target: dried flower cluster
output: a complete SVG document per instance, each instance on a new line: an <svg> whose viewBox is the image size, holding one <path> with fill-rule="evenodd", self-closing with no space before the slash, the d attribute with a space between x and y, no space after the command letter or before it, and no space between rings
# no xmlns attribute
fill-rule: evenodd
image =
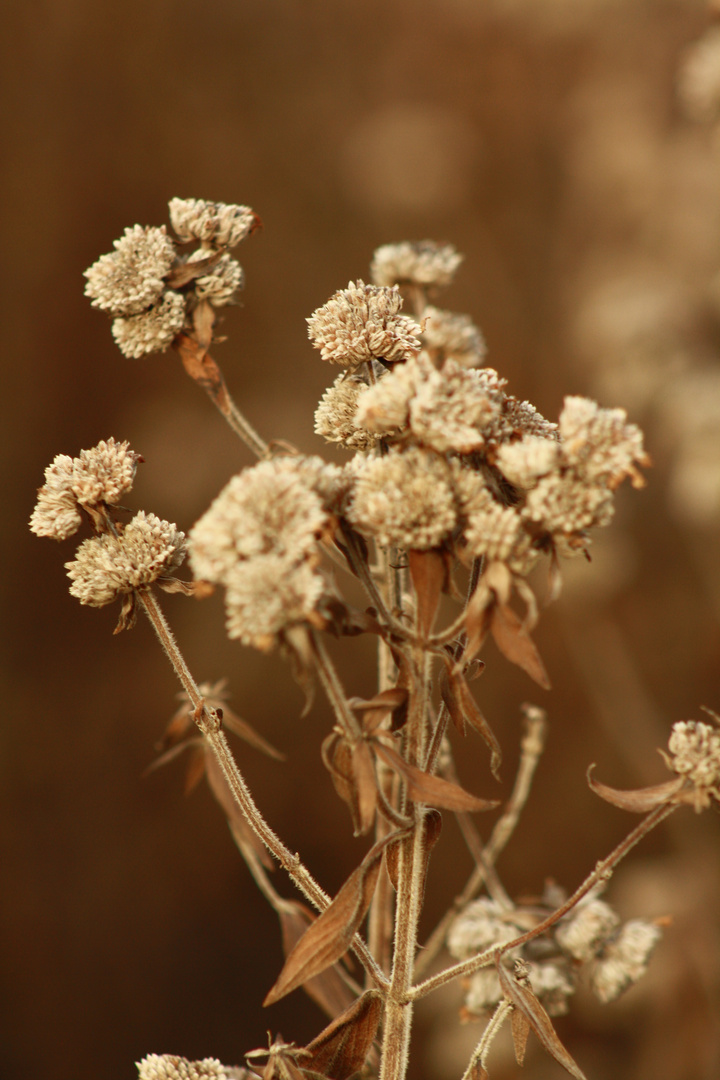
<svg viewBox="0 0 720 1080"><path fill-rule="evenodd" d="M687 51L678 75L678 89L681 100L691 118L700 121L716 121L720 115L720 26L712 26Z"/></svg>
<svg viewBox="0 0 720 1080"><path fill-rule="evenodd" d="M341 470L316 458L305 459L286 457L256 465L232 479L190 533L190 563L197 577L226 587L228 636L264 649L271 647L279 633L298 622L308 621L323 625L316 609L328 586L320 569L319 539L330 524L330 506L339 490Z"/></svg>
<svg viewBox="0 0 720 1080"><path fill-rule="evenodd" d="M354 454L343 468L262 440L232 401L210 350L216 308L232 301L244 278L229 251L257 227L257 216L245 206L173 198L169 214L178 243L197 246L183 257L164 229L133 227L85 275L92 304L114 316L113 333L123 352L134 357L174 344L186 371L206 390L234 431L261 460L233 477L188 534L142 510L127 520L119 501L130 491L140 456L113 438L73 458L60 454L48 468L29 526L37 535L66 540L86 520L94 530L67 565L71 594L90 607L123 601L118 630L132 626L137 608L145 610L183 686L183 705L166 732L162 764L189 744L194 754L191 779L205 774L257 883L280 917L289 953L265 1005L302 986L327 1013L331 1022L304 1048L270 1037L267 1050L249 1052L247 1069L154 1054L138 1063L139 1080L340 1080L374 1075L378 1052L383 1080L405 1080L414 1002L455 979L466 977L465 1019L494 1010L464 1077L488 1077L487 1056L494 1035L509 1015L518 1063L531 1028L546 1051L577 1080L585 1079L554 1030L550 1016L564 1013L580 979L605 1003L641 978L660 935L659 925L638 918L624 923L598 893L627 851L682 803L700 810L720 799L720 731L692 720L674 726L665 758L674 778L652 788L622 793L587 777L593 791L615 805L646 816L569 897L550 885L538 903L512 903L493 865L514 830L544 746L545 713L528 704L516 786L488 843L466 823L466 838L475 862L457 918L450 909L420 950L419 920L431 852L440 835L441 811L466 815L499 806L458 786L448 726L477 732L489 749L491 771L497 776L502 750L469 685L477 656L490 633L502 654L545 689L550 681L530 634L539 610L526 578L538 561L587 550L590 529L610 523L616 490L626 478L639 488L646 459L641 432L624 413L579 396L566 396L557 424L506 391L506 381L484 361L484 338L469 318L428 304L452 279L462 259L452 246L428 241L385 245L374 253L369 286L359 279L336 293L307 319L310 339L323 358L343 368L314 414L316 432ZM221 724L274 757L280 756L251 726L227 709L224 683L195 682L156 600L155 588L202 597L216 584L224 588L228 636L262 651L281 645L307 694L316 680L326 693L335 720L320 753L358 836L375 832L374 843L332 900L262 818L225 738ZM341 638L371 633L378 642L379 688L364 697L348 696L322 640L325 631ZM272 854L318 913L279 895L267 876ZM360 581L370 605L361 611L344 598L328 559ZM438 630L441 593L458 600L461 568L471 585L461 613ZM351 948L364 968L365 991L336 966ZM419 973L445 948L455 961L421 982ZM187 584L172 577L187 551L196 582ZM512 605L518 595L525 606L523 618Z"/></svg>
<svg viewBox="0 0 720 1080"><path fill-rule="evenodd" d="M189 254L181 256L164 226L127 228L122 238L114 242L114 251L103 256L84 273L87 280L85 292L95 306L113 316L112 332L119 349L130 358L166 350L183 328L192 326L194 310L202 300L216 308L232 303L243 284L243 272L239 263L225 250L234 247L257 227L258 218L249 207L175 198L169 204L170 220L180 243L199 242L201 246Z"/></svg>
<svg viewBox="0 0 720 1080"><path fill-rule="evenodd" d="M507 949L503 962L510 969L519 958L527 963L531 988L550 1016L568 1012L570 998L580 982L586 981L602 1003L615 1000L645 973L653 950L661 936L661 929L654 923L643 920L631 920L624 924L609 904L593 895L578 904L570 914L556 924L549 939L531 941L527 946ZM512 941L551 910L539 907L505 910L495 901L483 898L470 903L450 926L447 943L449 952L460 961L493 947ZM504 996L495 968L483 968L470 978L465 997L465 1010L475 1016L494 1009Z"/></svg>

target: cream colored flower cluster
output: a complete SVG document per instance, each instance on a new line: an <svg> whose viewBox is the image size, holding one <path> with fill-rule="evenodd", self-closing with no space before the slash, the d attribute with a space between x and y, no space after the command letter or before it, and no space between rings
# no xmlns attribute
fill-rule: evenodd
<svg viewBox="0 0 720 1080"><path fill-rule="evenodd" d="M720 803L720 728L692 720L674 723L668 745L669 755L665 755L668 766L679 776L684 777L694 787L693 800L697 810L709 807L712 797Z"/></svg>
<svg viewBox="0 0 720 1080"><path fill-rule="evenodd" d="M81 525L83 510L96 529L96 535L84 541L78 549L75 559L65 564L71 582L70 591L83 604L100 607L157 581L165 581L182 562L185 554L185 536L173 524L141 511L125 525L113 520L108 512L131 489L140 455L131 450L127 442L119 443L111 438L88 450L83 450L77 458L59 454L45 472L45 485L39 489L37 502L29 523L31 530L38 535L61 540L73 535Z"/></svg>
<svg viewBox="0 0 720 1080"><path fill-rule="evenodd" d="M233 477L190 533L190 562L196 577L225 586L228 636L263 649L271 648L281 633L299 622L322 623L317 610L328 586L319 568L319 540L331 523L331 508L343 489L343 471L316 458L283 457L258 464Z"/></svg>
<svg viewBox="0 0 720 1080"><path fill-rule="evenodd" d="M453 545L460 552L504 563L517 575L527 575L544 551L570 555L587 548L587 529L608 524L613 514L615 489L628 476L637 487L643 482L636 466L647 463L640 431L621 409L604 409L585 397L566 397L558 425L547 421L531 404L507 393L506 382L494 369L476 366L485 352L481 335L467 318L424 305L419 323L421 352L369 347L378 320L370 317L369 287L352 287L329 302L308 320L317 347L348 368L324 394L315 415L315 431L327 440L359 452L355 465L356 480L348 515L356 528L382 545L416 549ZM451 248L425 242L378 248L371 267L377 296L386 289L384 303L399 311L400 286L423 290L448 284L461 258Z"/></svg>
<svg viewBox="0 0 720 1080"><path fill-rule="evenodd" d="M103 256L87 270L85 294L92 298L92 304L113 316L112 334L125 356L136 357L165 350L188 322L188 318L198 301L206 300L215 308L232 302L243 285L243 272L239 263L225 250L235 246L257 226L258 218L248 207L208 202L203 200L174 198L169 205L171 222L180 243L199 242L201 246L189 255L181 257L165 227L142 227L138 225L126 229L123 236L114 242L114 251Z"/></svg>
<svg viewBox="0 0 720 1080"><path fill-rule="evenodd" d="M235 1077L248 1075L247 1070L223 1066L218 1059L208 1058L198 1061L191 1061L175 1055L153 1055L147 1056L137 1063L138 1080L230 1080Z"/></svg>
<svg viewBox="0 0 720 1080"><path fill-rule="evenodd" d="M612 906L592 895L580 903L553 928L550 939L534 940L522 947L508 950L504 955L508 963L521 959L528 962L530 982L533 990L551 1016L568 1012L568 1001L581 979L587 981L598 999L605 1003L616 999L645 973L652 953L661 936L661 929L654 923L642 920L632 920L623 924ZM482 898L469 904L453 922L448 932L447 945L450 954L458 960L464 960L522 935L538 916L520 908L506 910L489 898ZM464 1005L470 1014L479 1015L495 1008L503 996L495 969L493 965L470 976Z"/></svg>

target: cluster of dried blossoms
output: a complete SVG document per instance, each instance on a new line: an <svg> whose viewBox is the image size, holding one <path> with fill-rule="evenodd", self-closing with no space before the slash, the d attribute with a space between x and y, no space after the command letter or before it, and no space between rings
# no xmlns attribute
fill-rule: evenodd
<svg viewBox="0 0 720 1080"><path fill-rule="evenodd" d="M641 433L621 409L606 409L583 397L567 397L556 424L507 392L505 379L483 364L486 344L470 318L431 305L462 261L454 247L427 242L384 245L373 256L370 284L350 282L307 319L310 339L325 360L343 369L316 409L315 432L353 454L344 466L287 451L274 453L238 410L209 351L217 309L232 300L243 273L229 252L259 221L247 207L174 199L169 212L178 242L201 245L183 258L164 229L134 227L86 273L92 303L114 315L113 334L122 351L133 357L174 345L185 367L261 461L235 475L188 534L142 511L127 521L119 500L130 491L140 455L111 439L73 459L62 454L49 466L30 524L35 533L64 541L86 520L94 533L66 565L73 595L93 607L123 599L119 630L131 626L138 606L144 608L180 679L186 703L168 728L164 761L192 742L254 878L280 917L289 956L265 1004L303 986L332 1020L305 1048L278 1041L247 1056L249 1070L270 1078L347 1080L360 1069L393 1080L406 1076L414 1002L453 979L469 978L464 1015L492 1013L465 1076L485 1077L491 1039L509 1016L520 1062L529 1029L573 1077L583 1075L555 1034L549 1015L563 1012L579 978L586 978L601 1001L611 1001L641 976L661 932L656 924L635 920L624 924L599 894L620 858L681 802L700 810L720 799L720 732L704 723L675 724L665 758L674 778L651 789L621 793L588 776L591 789L612 803L646 817L569 897L551 889L535 904L514 904L499 880L494 863L514 830L543 747L544 713L528 705L515 791L485 843L466 814L498 806L463 789L456 782L449 728L473 728L487 743L496 775L502 751L469 686L483 642L491 633L502 653L545 688L550 682L530 635L538 607L526 577L545 558L557 592L560 559L588 551L589 530L611 522L616 488L627 478L639 487L645 458ZM356 835L374 834L374 845L332 900L263 820L223 734L224 692L193 680L157 602L154 588L201 595L218 584L225 589L228 635L263 651L280 645L306 688L319 680L336 717L321 751L337 792L348 807ZM419 951L418 922L430 854L439 834L441 811L461 813L475 867L461 896ZM378 638L380 685L362 697L347 696L323 642L324 631L339 637L370 633ZM245 1077L246 1069L153 1054L139 1064L140 1080ZM277 893L267 876L270 851L319 915ZM363 612L342 596L342 570L359 577L371 603ZM225 725L268 753L278 754L244 722L227 711ZM436 627L442 593L459 601L457 618L440 630ZM337 963L351 949L365 971L365 990ZM445 948L456 962L420 982L422 972ZM196 581L186 584L173 576L187 552Z"/></svg>

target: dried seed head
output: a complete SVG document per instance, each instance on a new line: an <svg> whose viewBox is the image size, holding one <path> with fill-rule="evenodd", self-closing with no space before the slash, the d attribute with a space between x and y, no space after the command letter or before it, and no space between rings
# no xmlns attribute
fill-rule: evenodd
<svg viewBox="0 0 720 1080"><path fill-rule="evenodd" d="M58 455L45 470L45 485L38 490L38 499L29 523L30 530L39 536L62 540L74 534L80 526L82 519L77 507L77 501L72 490L73 459L66 455Z"/></svg>
<svg viewBox="0 0 720 1080"><path fill-rule="evenodd" d="M434 454L414 447L405 452L392 452L387 456L369 461L359 476L348 516L361 532L371 535L383 546L397 546L407 549L424 550L438 546L452 533L456 520L455 498L451 484L452 476L448 463Z"/></svg>
<svg viewBox="0 0 720 1080"><path fill-rule="evenodd" d="M367 451L377 446L381 438L355 423L359 399L368 389L367 383L358 376L341 374L324 394L315 413L315 432L330 442L340 443L348 449Z"/></svg>
<svg viewBox="0 0 720 1080"><path fill-rule="evenodd" d="M690 118L700 121L715 121L720 113L720 26L713 26L687 50L678 75L678 94Z"/></svg>
<svg viewBox="0 0 720 1080"><path fill-rule="evenodd" d="M137 358L143 355L164 351L183 327L185 319L185 298L179 293L168 289L155 306L139 315L115 318L112 325L112 333L117 345L126 357Z"/></svg>
<svg viewBox="0 0 720 1080"><path fill-rule="evenodd" d="M497 449L496 464L506 478L518 489L529 489L535 486L540 478L554 471L559 462L560 451L558 441L534 435L527 435L516 442L503 444Z"/></svg>
<svg viewBox="0 0 720 1080"><path fill-rule="evenodd" d="M402 304L402 299L397 288L389 288L366 285L359 280L349 284L347 289L336 292L325 305L319 308L307 319L309 336L316 348L320 349L322 358L346 367L354 367L366 361L381 359L391 362L402 360L419 350L419 326L413 320L399 314Z"/></svg>
<svg viewBox="0 0 720 1080"><path fill-rule="evenodd" d="M371 278L376 285L387 286L406 283L419 285L440 287L449 285L463 258L451 244L439 244L429 240L419 242L405 242L381 246L375 251L371 265Z"/></svg>
<svg viewBox="0 0 720 1080"><path fill-rule="evenodd" d="M537 523L559 542L594 526L606 526L614 514L613 493L607 487L592 485L569 474L554 473L539 480L538 484L528 493L522 515L525 520Z"/></svg>
<svg viewBox="0 0 720 1080"><path fill-rule="evenodd" d="M112 438L89 450L82 450L78 458L73 459L66 455L58 455L45 471L45 485L38 491L38 501L30 521L30 529L36 534L62 540L76 532L81 522L78 504L90 508L104 504L116 504L124 494L131 489L140 456L130 449L127 442L119 443Z"/></svg>
<svg viewBox="0 0 720 1080"><path fill-rule="evenodd" d="M232 573L240 560L271 554L298 561L315 552L318 538L328 522L329 516L322 499L338 481L340 470L317 459L285 457L261 463L245 470L230 481L190 532L190 562L196 577L229 585Z"/></svg>
<svg viewBox="0 0 720 1080"><path fill-rule="evenodd" d="M575 993L575 986L566 963L550 962L533 962L529 969L529 976L531 988L550 1016L565 1015L568 1011L568 999Z"/></svg>
<svg viewBox="0 0 720 1080"><path fill-rule="evenodd" d="M585 903L579 904L570 915L559 923L555 931L555 937L562 950L575 959L584 963L594 959L604 948L607 942L615 935L620 924L620 917L605 901L594 899Z"/></svg>
<svg viewBox="0 0 720 1080"><path fill-rule="evenodd" d="M627 416L625 410L601 408L596 402L582 397L570 396L565 398L559 421L559 431L562 441L563 460L579 475L590 482L604 483L614 490L628 475L641 484L635 463L643 464L647 462L643 449L643 434L635 424L626 424Z"/></svg>
<svg viewBox="0 0 720 1080"><path fill-rule="evenodd" d="M191 1061L175 1055L149 1055L136 1064L138 1071L138 1080L228 1080L232 1076L237 1074L235 1069L227 1069L216 1059L207 1058L200 1061Z"/></svg>
<svg viewBox="0 0 720 1080"><path fill-rule="evenodd" d="M468 904L452 923L447 936L447 946L451 955L459 960L463 960L486 950L493 946L505 943L520 935L523 931L520 925L512 920L511 915L496 902L487 898L482 898ZM519 956L519 950L510 950L507 955L513 959Z"/></svg>
<svg viewBox="0 0 720 1080"><path fill-rule="evenodd" d="M416 385L416 392L409 405L409 426L415 440L441 453L450 452L465 454L481 449L485 443L483 431L495 419L496 407L485 393L476 371L463 368L453 360L447 360L439 371L430 365Z"/></svg>
<svg viewBox="0 0 720 1080"><path fill-rule="evenodd" d="M668 766L678 775L686 778L694 787L693 802L698 811L709 806L712 797L720 802L720 730L700 722L687 721L674 723L668 745L669 755L665 755Z"/></svg>
<svg viewBox="0 0 720 1080"><path fill-rule="evenodd" d="M300 622L311 620L325 588L324 579L311 560L298 561L288 556L271 553L259 555L237 564L226 580L226 598L227 628L229 637L259 648L266 648L272 645L277 634Z"/></svg>
<svg viewBox="0 0 720 1080"><path fill-rule="evenodd" d="M601 1002L607 1003L616 999L630 986L637 982L646 971L652 953L661 936L661 930L656 924L641 920L631 920L625 924L612 942L606 946L602 958L594 964L590 977L592 989Z"/></svg>
<svg viewBox="0 0 720 1080"><path fill-rule="evenodd" d="M526 530L517 508L504 506L497 502L487 487L482 485L473 497L462 506L466 517L464 534L469 552L476 557L483 556L490 562L503 562L515 573L525 577L540 558L540 552L532 546L532 538Z"/></svg>
<svg viewBox="0 0 720 1080"><path fill-rule="evenodd" d="M207 274L194 280L194 292L197 298L207 300L215 307L220 307L232 302L238 291L242 289L244 282L243 269L237 261L225 251ZM201 248L189 255L188 262L193 262L207 257L207 251Z"/></svg>
<svg viewBox="0 0 720 1080"><path fill-rule="evenodd" d="M186 550L185 534L177 530L176 526L151 514L141 511L116 535L107 533L90 538L81 544L74 560L65 564L71 582L70 593L78 598L82 604L98 607L108 604L121 595L146 586L159 579L166 577L183 562Z"/></svg>
<svg viewBox="0 0 720 1080"><path fill-rule="evenodd" d="M421 372L429 368L429 364L420 357L414 357L402 364L398 364L389 372L377 379L376 383L369 387L358 402L355 420L358 426L379 436L396 435L408 426L410 402L415 393L417 382Z"/></svg>
<svg viewBox="0 0 720 1080"><path fill-rule="evenodd" d="M187 199L173 198L169 203L169 212L172 226L181 243L196 239L215 247L234 247L253 231L258 224L257 215L247 206L211 202L199 199Z"/></svg>
<svg viewBox="0 0 720 1080"><path fill-rule="evenodd" d="M469 316L442 310L428 305L423 312L423 327L422 338L424 346L440 361L451 359L463 367L478 367L486 353L486 345L480 330L474 325Z"/></svg>
<svg viewBox="0 0 720 1080"><path fill-rule="evenodd" d="M116 316L138 315L157 303L165 290L164 280L176 258L175 248L164 227L143 227L136 225L126 229L122 238L114 242L115 251L103 256L83 273L87 280L85 295L92 297L92 305Z"/></svg>

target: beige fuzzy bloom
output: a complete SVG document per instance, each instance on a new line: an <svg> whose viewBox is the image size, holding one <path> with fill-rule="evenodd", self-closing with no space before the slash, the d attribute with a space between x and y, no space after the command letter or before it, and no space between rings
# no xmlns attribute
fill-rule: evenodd
<svg viewBox="0 0 720 1080"><path fill-rule="evenodd" d="M140 314L128 317L119 317L114 320L112 326L112 333L117 345L125 356L135 358L148 354L162 352L170 345L185 323L185 298L179 293L168 289L155 306Z"/></svg>
<svg viewBox="0 0 720 1080"><path fill-rule="evenodd" d="M485 444L484 430L493 424L497 409L486 393L476 371L467 369L448 359L439 371L429 363L422 377L416 381L415 393L409 403L409 428L416 441L441 453L450 452L465 454L482 449Z"/></svg>
<svg viewBox="0 0 720 1080"><path fill-rule="evenodd" d="M699 40L692 44L686 52L678 73L678 91L680 99L690 117L699 121L714 121L720 113L720 26L715 25L709 28Z"/></svg>
<svg viewBox="0 0 720 1080"><path fill-rule="evenodd" d="M563 458L577 474L594 483L605 483L614 490L627 475L637 480L638 475L635 463L646 463L641 430L635 424L627 424L627 415L624 409L613 409L603 408L590 399L574 396L564 398L564 406L559 419L559 431L562 441Z"/></svg>
<svg viewBox="0 0 720 1080"><path fill-rule="evenodd" d="M237 564L226 579L226 608L228 637L262 649L271 646L277 634L293 625L313 618L313 613L325 590L324 577L316 571L313 560L298 560L288 556L272 553L259 555Z"/></svg>
<svg viewBox="0 0 720 1080"><path fill-rule="evenodd" d="M439 452L469 453L482 448L485 443L484 431L495 419L497 407L486 394L477 372L463 368L452 360L447 360L440 370L436 369L426 354L422 354L396 366L365 393L358 405L356 419L357 425L386 436L408 428L417 442Z"/></svg>
<svg viewBox="0 0 720 1080"><path fill-rule="evenodd" d="M151 514L141 511L116 535L107 533L90 538L81 544L74 560L65 564L71 582L70 593L78 598L82 604L98 607L106 605L121 595L149 585L161 577L166 577L183 562L186 550L185 534L177 530L176 526Z"/></svg>
<svg viewBox="0 0 720 1080"><path fill-rule="evenodd" d="M315 432L330 442L339 443L348 449L363 451L371 450L378 445L381 437L356 424L356 415L360 398L368 391L368 384L358 376L341 374L325 392L315 412Z"/></svg>
<svg viewBox="0 0 720 1080"><path fill-rule="evenodd" d="M157 302L166 290L164 281L176 257L175 248L164 227L143 227L136 225L125 230L123 237L114 242L115 251L103 256L83 273L87 280L85 295L92 297L92 305L116 316L133 316L145 311Z"/></svg>
<svg viewBox="0 0 720 1080"><path fill-rule="evenodd" d="M180 241L184 243L196 239L216 248L236 246L257 227L259 219L253 210L246 206L211 202L200 199L186 199L174 198L168 203L171 224Z"/></svg>
<svg viewBox="0 0 720 1080"><path fill-rule="evenodd" d="M38 493L38 501L30 521L30 529L37 534L61 540L73 534L82 522L78 506L93 507L103 504L114 505L131 489L140 456L130 449L127 442L118 443L111 437L89 450L81 450L79 457L73 459L66 455L58 455L45 471L45 483Z"/></svg>
<svg viewBox="0 0 720 1080"><path fill-rule="evenodd" d="M451 244L439 244L428 239L418 242L405 242L383 245L375 251L371 265L371 278L375 285L386 286L405 284L440 287L450 284L458 267L464 258Z"/></svg>
<svg viewBox="0 0 720 1080"><path fill-rule="evenodd" d="M136 1064L138 1071L138 1080L227 1080L245 1070L228 1069L218 1059L207 1058L199 1061L190 1061L182 1057L171 1055L153 1055L147 1056Z"/></svg>
<svg viewBox="0 0 720 1080"><path fill-rule="evenodd" d="M506 478L518 489L529 489L535 486L541 478L553 472L560 463L560 443L555 439L549 439L534 435L527 435L518 441L501 445L497 450L495 463Z"/></svg>
<svg viewBox="0 0 720 1080"><path fill-rule="evenodd" d="M359 476L348 516L361 532L373 536L381 546L397 546L407 549L424 550L439 546L452 533L457 517L450 466L434 453L415 448L402 452L394 451L386 456L369 461Z"/></svg>
<svg viewBox="0 0 720 1080"><path fill-rule="evenodd" d="M590 974L591 987L600 1001L606 1003L613 1001L645 974L652 953L662 935L661 930L656 924L641 920L631 920L625 923L615 938L606 947L601 959L594 964Z"/></svg>
<svg viewBox="0 0 720 1080"><path fill-rule="evenodd" d="M272 554L298 562L316 550L318 538L328 523L329 515L324 505L324 495L329 497L341 471L317 459L284 457L261 463L234 476L189 533L190 563L197 578L229 585L231 575L240 561L262 555Z"/></svg>
<svg viewBox="0 0 720 1080"><path fill-rule="evenodd" d="M338 291L307 320L309 336L314 346L320 350L323 359L347 367L354 367L364 362L379 358L389 362L401 361L419 350L419 326L415 321L399 314L402 307L402 299L398 289L365 285L362 280L349 283L347 289Z"/></svg>
<svg viewBox="0 0 720 1080"><path fill-rule="evenodd" d="M425 348L441 360L451 359L463 367L478 367L486 354L486 344L480 331L467 315L454 313L430 306L424 308L422 338Z"/></svg>
<svg viewBox="0 0 720 1080"><path fill-rule="evenodd" d="M570 472L556 472L540 479L536 486L528 492L522 514L524 520L537 523L547 532L565 537L582 532L588 528L606 526L612 519L614 512L613 492L602 484L591 484L583 479L579 479Z"/></svg>
<svg viewBox="0 0 720 1080"><path fill-rule="evenodd" d="M555 937L562 950L574 959L583 963L589 962L600 954L609 940L614 937L620 924L620 918L610 905L598 898L580 904L556 926Z"/></svg>
<svg viewBox="0 0 720 1080"><path fill-rule="evenodd" d="M199 300L208 300L215 308L231 303L243 286L244 282L244 276L242 268L236 260L225 251L220 257L218 262L211 268L207 274L194 280L194 293ZM207 250L201 248L188 257L188 263L207 258Z"/></svg>
<svg viewBox="0 0 720 1080"><path fill-rule="evenodd" d="M466 520L464 534L468 550L475 557L483 556L490 562L501 562L507 565L513 572L523 576L527 575L540 558L540 552L533 547L531 538L516 507L504 506L497 502L488 488L483 486L474 497L462 505Z"/></svg>
<svg viewBox="0 0 720 1080"><path fill-rule="evenodd" d="M29 522L30 530L39 536L62 540L74 534L80 526L82 519L77 506L77 501L72 489L73 467L73 459L66 455L57 455L51 464L45 470L45 484L39 489L37 502Z"/></svg>
<svg viewBox="0 0 720 1080"><path fill-rule="evenodd" d="M666 758L668 765L674 772L688 780L695 787L696 805L697 810L708 807L711 796L720 802L720 730L707 724L693 721L684 721L673 724L668 746L669 754Z"/></svg>

